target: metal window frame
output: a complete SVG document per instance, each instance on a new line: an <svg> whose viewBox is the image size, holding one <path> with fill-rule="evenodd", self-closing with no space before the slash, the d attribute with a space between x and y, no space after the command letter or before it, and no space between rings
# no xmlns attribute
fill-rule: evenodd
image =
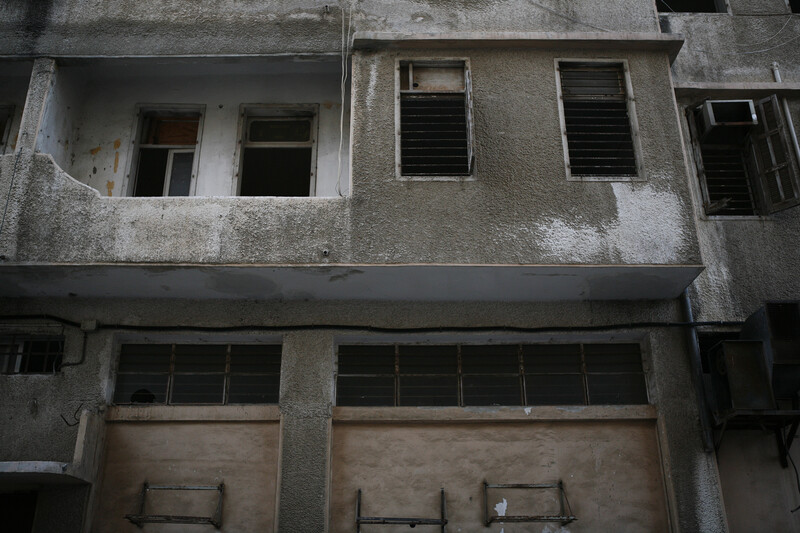
<svg viewBox="0 0 800 533"><path fill-rule="evenodd" d="M484 520L484 524L487 528L494 522L507 523L554 522L558 522L563 526L579 519L573 514L561 479L556 482L550 483L516 484L491 484L484 480L483 485ZM560 515L527 515L489 516L488 495L489 489L558 489L559 493L560 511Z"/></svg>
<svg viewBox="0 0 800 533"><path fill-rule="evenodd" d="M127 514L123 517L141 529L146 523L211 525L219 530L222 526L222 507L224 492L224 482L217 485L152 485L145 481L140 495L139 512L135 514ZM215 513L211 516L167 515L160 514L156 515L146 514L146 497L149 492L154 490L160 490L205 491L214 490L218 491L219 495Z"/></svg>
<svg viewBox="0 0 800 533"><path fill-rule="evenodd" d="M0 375L51 375L61 371L58 362L59 355L63 362L65 340L63 336L45 335L0 335L0 344L16 347L15 351L0 352ZM45 366L51 366L52 370L30 371L30 349L26 349L26 344L35 342L57 342L61 344L60 351L52 352L48 351L45 355Z"/></svg>
<svg viewBox="0 0 800 533"><path fill-rule="evenodd" d="M233 180L231 186L231 196L240 196L241 186L241 174L243 169L244 153L246 148L252 148L311 147L311 158L309 182L309 197L316 197L318 170L319 120L319 103L277 104L251 103L239 105L239 115L237 127L238 137L234 154ZM285 119L289 120L298 118L311 119L311 125L310 140L306 143L293 142L289 143L251 142L247 140L249 123L253 120L264 119Z"/></svg>
<svg viewBox="0 0 800 533"><path fill-rule="evenodd" d="M567 181L584 182L628 182L647 181L643 161L642 150L633 89L628 61L627 59L585 58L568 58L558 57L554 59L555 79L561 135L566 177ZM562 85L560 73L560 65L571 63L590 63L599 66L613 66L620 67L624 76L627 108L631 131L631 138L634 154L636 171L636 175L573 175L571 170Z"/></svg>
<svg viewBox="0 0 800 533"><path fill-rule="evenodd" d="M446 533L446 527L448 523L446 504L446 497L444 488L440 488L440 518L395 517L361 516L361 503L362 491L359 487L357 491L355 517L356 529L356 533L361 533L361 524L380 525L409 525L412 529L418 525L437 525L441 527L441 532Z"/></svg>
<svg viewBox="0 0 800 533"><path fill-rule="evenodd" d="M136 104L134 118L131 133L131 150L128 159L127 166L121 189L125 197L134 197L140 157L142 148L154 148L174 150L190 149L194 152L190 188L188 196L195 196L199 171L199 165L206 108L205 104ZM194 145L155 145L142 143L140 139L147 116L161 113L173 113L178 114L195 113L199 114L197 137ZM169 191L165 182L164 195ZM169 162L166 172L170 173Z"/></svg>
<svg viewBox="0 0 800 533"><path fill-rule="evenodd" d="M395 62L395 89L394 93L395 101L395 169L396 179L403 181L476 181L476 176L474 126L474 114L473 107L471 66L469 57L396 57ZM401 91L401 68L406 64L410 65L409 76L413 76L413 65L416 64L428 67L444 67L463 66L465 85L464 91L451 91L457 94L464 94L466 102L466 112L469 174L463 175L432 175L428 176L402 175L401 92L408 93L424 94L428 91ZM448 91L436 91L443 94Z"/></svg>
<svg viewBox="0 0 800 533"><path fill-rule="evenodd" d="M507 406L512 407L534 407L548 405L576 405L580 406L599 405L628 405L626 404L612 404L592 403L589 391L589 376L626 375L640 375L643 381L646 398L644 403L631 405L650 405L650 388L648 384L648 372L645 364L644 349L641 342L636 341L622 342L590 342L564 342L557 345L575 345L579 346L581 372L556 372L546 373L528 372L524 366L523 347L533 345L548 345L544 342L523 342L484 344L464 343L434 344L405 344L401 342L350 343L340 342L337 346L337 357L334 381L334 398L338 397L338 380L340 376L353 377L392 377L394 381L394 393L392 405L385 405L380 407L402 407L399 389L400 376L450 376L450 374L401 374L399 370L400 360L400 346L432 346L455 347L457 355L457 371L452 376L457 379L457 403L446 407L481 407L477 405L468 405L464 403L463 383L462 346L516 346L518 357L518 374L520 381L520 389L521 403ZM393 374L343 374L338 371L338 359L339 347L352 345L375 346L393 346L395 361ZM572 375L581 377L583 400L583 404L528 404L527 393L528 381L526 376L552 376L554 375ZM587 371L585 345L611 345L634 344L638 346L638 353L642 372L596 371ZM489 373L485 374L466 374L469 375L490 375L513 376L511 373Z"/></svg>
<svg viewBox="0 0 800 533"><path fill-rule="evenodd" d="M165 372L146 372L146 374L159 375L167 375L167 382L165 392L165 401L148 404L133 402L126 402L122 403L113 401L113 397L116 393L116 383L119 375L141 375L143 372L120 372L118 369L122 359L121 349L122 345L135 345L144 343L126 342L121 344L116 366L117 370L114 376L115 389L111 396L113 405L130 406L153 405L186 406L223 405L273 405L273 402L263 403L229 403L231 376L277 376L280 381L281 371L275 372L232 372L230 364L233 346L245 345L245 343L198 343L202 345L207 345L225 346L225 367L223 372L175 372L175 366L176 346L183 345L192 345L187 343L173 342L160 343L156 342L151 344L170 344L169 369ZM176 404L172 399L175 374L180 375L223 375L223 390L221 402L200 403L196 402L187 403L181 402ZM279 343L260 343L258 344L248 344L255 346L279 346Z"/></svg>

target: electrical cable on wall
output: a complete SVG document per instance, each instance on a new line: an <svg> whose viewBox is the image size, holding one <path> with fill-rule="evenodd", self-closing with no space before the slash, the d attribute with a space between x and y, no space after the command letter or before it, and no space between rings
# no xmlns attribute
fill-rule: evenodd
<svg viewBox="0 0 800 533"><path fill-rule="evenodd" d="M341 1L341 67L340 90L340 134L337 165L337 178L336 191L339 196L343 196L341 189L342 161L342 155L344 132L344 124L345 104L346 84L348 76L347 69L347 64L350 53L351 45L351 34L353 6L355 0L349 0L347 22L347 26L345 31L345 3Z"/></svg>

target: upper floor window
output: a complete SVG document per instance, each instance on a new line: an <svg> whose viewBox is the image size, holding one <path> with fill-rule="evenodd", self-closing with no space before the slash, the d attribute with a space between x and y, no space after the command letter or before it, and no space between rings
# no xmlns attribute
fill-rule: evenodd
<svg viewBox="0 0 800 533"><path fill-rule="evenodd" d="M409 345L342 345L338 349L337 406L471 406L504 405L510 406L644 404L648 402L639 344L529 344L525 345L445 345L431 346Z"/></svg>
<svg viewBox="0 0 800 533"><path fill-rule="evenodd" d="M689 110L689 123L693 140L695 160L701 187L704 211L708 215L731 215L750 216L775 212L800 204L800 173L785 118L777 97L773 95L760 101L744 100L707 100L701 105Z"/></svg>
<svg viewBox="0 0 800 533"><path fill-rule="evenodd" d="M396 154L399 177L433 178L467 176L472 173L473 160L471 87L470 72L466 60L415 60L399 62L397 68L397 81L398 99L396 120L399 133L396 137Z"/></svg>
<svg viewBox="0 0 800 533"><path fill-rule="evenodd" d="M715 13L726 13L727 11L725 0L656 0L657 8L659 12L664 12Z"/></svg>
<svg viewBox="0 0 800 533"><path fill-rule="evenodd" d="M263 196L306 197L315 195L316 181L317 124L318 106L314 104L288 107L258 106L247 106L242 114L243 130L241 137L241 159L239 170L237 194L243 196Z"/></svg>
<svg viewBox="0 0 800 533"><path fill-rule="evenodd" d="M562 126L567 178L574 180L630 180L642 176L639 152L635 135L635 113L628 70L625 62L614 63L591 61L571 61L557 60L560 120Z"/></svg>
<svg viewBox="0 0 800 533"><path fill-rule="evenodd" d="M133 174L135 178L132 188L132 195L139 197L168 196L188 196L193 194L197 164L196 158L201 132L202 113L198 108L154 109L149 110L142 108L139 113L137 152Z"/></svg>
<svg viewBox="0 0 800 533"><path fill-rule="evenodd" d="M19 336L0 337L0 373L7 374L26 374L53 373L59 370L62 363L64 344L63 337L37 336Z"/></svg>
<svg viewBox="0 0 800 533"><path fill-rule="evenodd" d="M124 344L121 349L113 403L120 404L153 403L158 404L261 404L278 402L280 379L281 345L240 345Z"/></svg>

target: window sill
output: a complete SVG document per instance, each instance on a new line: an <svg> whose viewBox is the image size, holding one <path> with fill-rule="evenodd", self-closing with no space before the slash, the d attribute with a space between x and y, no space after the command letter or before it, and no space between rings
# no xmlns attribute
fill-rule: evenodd
<svg viewBox="0 0 800 533"><path fill-rule="evenodd" d="M634 176L577 176L567 175L567 181L572 182L645 182L647 179L638 175Z"/></svg>
<svg viewBox="0 0 800 533"><path fill-rule="evenodd" d="M656 420L657 411L654 405L620 405L618 406L547 406L525 407L488 406L482 407L333 407L333 422L344 423L358 423L362 422L375 423L422 423L459 422L472 423L495 422L541 422L564 421L615 420Z"/></svg>
<svg viewBox="0 0 800 533"><path fill-rule="evenodd" d="M134 406L122 405L120 406L109 406L105 416L106 422L246 422L278 422L280 418L280 410L278 405L184 405L179 406L161 405Z"/></svg>
<svg viewBox="0 0 800 533"><path fill-rule="evenodd" d="M397 175L397 181L433 182L466 182L477 181L476 177L472 175L460 176L407 176Z"/></svg>

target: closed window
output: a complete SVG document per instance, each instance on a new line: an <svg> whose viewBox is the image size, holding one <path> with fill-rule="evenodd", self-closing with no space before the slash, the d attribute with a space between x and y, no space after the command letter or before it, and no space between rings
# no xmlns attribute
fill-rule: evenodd
<svg viewBox="0 0 800 533"><path fill-rule="evenodd" d="M704 210L707 215L722 216L751 216L772 213L800 204L800 172L784 114L776 95L759 100L708 100L688 110L688 115L696 164L702 192Z"/></svg>
<svg viewBox="0 0 800 533"><path fill-rule="evenodd" d="M254 404L277 403L279 394L281 345L216 345L212 344L194 345L172 344L124 344L121 349L114 399L115 404L153 403L158 404Z"/></svg>
<svg viewBox="0 0 800 533"><path fill-rule="evenodd" d="M242 150L238 184L238 195L245 196L307 197L315 195L317 108L316 104L289 108L259 107L255 106L246 108L243 114Z"/></svg>
<svg viewBox="0 0 800 533"><path fill-rule="evenodd" d="M586 405L647 404L647 392L639 344L591 344L461 345L421 346L420 345L342 345L338 351L337 390L337 406L389 406Z"/></svg>
<svg viewBox="0 0 800 533"><path fill-rule="evenodd" d="M172 196L188 196L192 194L196 169L196 154L200 136L201 114L199 110L160 110L141 110L139 116L138 141L132 195L139 197Z"/></svg>
<svg viewBox="0 0 800 533"><path fill-rule="evenodd" d="M398 108L397 164L400 177L448 177L467 176L471 174L473 165L471 91L470 73L465 61L400 61L397 68Z"/></svg>
<svg viewBox="0 0 800 533"><path fill-rule="evenodd" d="M557 78L567 177L574 180L621 180L634 179L640 175L639 155L634 132L635 116L627 70L624 63L557 61L558 74Z"/></svg>
<svg viewBox="0 0 800 533"><path fill-rule="evenodd" d="M0 338L0 374L30 374L53 373L59 370L62 363L64 344L63 337L35 336L6 336Z"/></svg>

